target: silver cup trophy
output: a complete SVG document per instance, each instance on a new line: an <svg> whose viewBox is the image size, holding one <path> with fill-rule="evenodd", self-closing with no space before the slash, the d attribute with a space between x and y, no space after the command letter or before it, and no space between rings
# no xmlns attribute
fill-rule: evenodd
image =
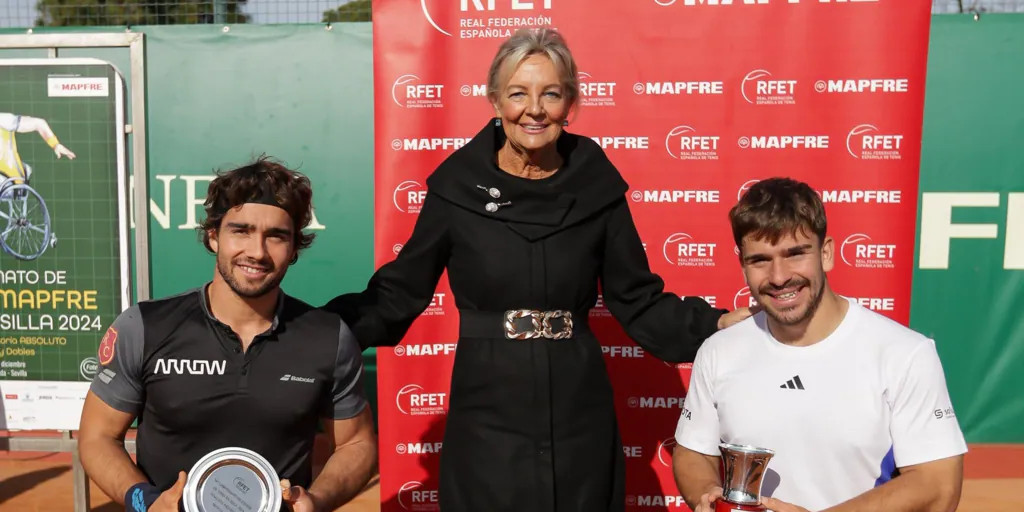
<svg viewBox="0 0 1024 512"><path fill-rule="evenodd" d="M723 496L715 503L715 512L756 512L768 510L761 502L761 489L769 461L776 454L773 450L744 445L723 443L719 445L723 467Z"/></svg>
<svg viewBox="0 0 1024 512"><path fill-rule="evenodd" d="M227 447L211 452L197 461L188 474L182 498L185 512L279 512L282 501L282 491L280 485L280 479L272 465L263 457L257 453L247 449L235 447Z"/></svg>

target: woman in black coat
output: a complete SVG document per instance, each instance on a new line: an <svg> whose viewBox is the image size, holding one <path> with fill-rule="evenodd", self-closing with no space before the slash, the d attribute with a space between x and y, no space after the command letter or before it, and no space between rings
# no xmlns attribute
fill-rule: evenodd
<svg viewBox="0 0 1024 512"><path fill-rule="evenodd" d="M713 308L698 298L665 293L663 280L652 272L626 202L627 183L593 140L563 131L563 126L578 97L577 68L567 47L555 30L522 30L502 45L489 72L489 95L497 114L468 144L451 154L427 180L427 194L412 234L396 258L376 271L364 292L340 296L324 306L343 315L363 347L395 346L429 303L445 268L461 321L440 463L439 509L445 512L581 512L622 511L625 507L625 466L609 378L599 342L588 328L588 311L595 305L600 282L605 304L633 340L655 357L671 363L692 361L702 341L719 329L750 316L746 308L729 313Z"/></svg>

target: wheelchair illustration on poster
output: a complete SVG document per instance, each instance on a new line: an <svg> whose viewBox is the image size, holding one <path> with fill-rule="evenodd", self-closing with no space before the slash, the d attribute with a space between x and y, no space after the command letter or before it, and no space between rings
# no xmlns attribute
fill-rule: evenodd
<svg viewBox="0 0 1024 512"><path fill-rule="evenodd" d="M75 159L75 154L62 145L52 131L46 121L41 118L0 112L0 244L4 252L20 260L34 260L56 244L57 239L52 230L50 215L43 198L31 185L32 167L24 162L18 152L16 136L20 133L37 132L53 150L57 158Z"/></svg>

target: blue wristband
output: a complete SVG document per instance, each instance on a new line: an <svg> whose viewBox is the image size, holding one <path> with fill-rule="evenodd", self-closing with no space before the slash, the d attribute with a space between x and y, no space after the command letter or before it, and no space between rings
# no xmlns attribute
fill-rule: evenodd
<svg viewBox="0 0 1024 512"><path fill-rule="evenodd" d="M161 493L155 486L145 482L141 482L131 487L127 492L124 499L126 512L146 512L151 505L158 499Z"/></svg>

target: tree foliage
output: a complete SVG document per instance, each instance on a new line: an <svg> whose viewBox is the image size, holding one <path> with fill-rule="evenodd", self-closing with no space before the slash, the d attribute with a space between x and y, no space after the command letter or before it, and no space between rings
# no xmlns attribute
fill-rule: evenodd
<svg viewBox="0 0 1024 512"><path fill-rule="evenodd" d="M251 18L240 10L247 0L38 0L37 5L38 17L35 25L42 26L122 26L227 23L235 24L249 22ZM222 13L215 12L215 2L222 8ZM214 14L223 14L219 19Z"/></svg>
<svg viewBox="0 0 1024 512"><path fill-rule="evenodd" d="M333 22L367 22L371 21L371 0L352 0L333 9L324 12L322 21L326 23Z"/></svg>

